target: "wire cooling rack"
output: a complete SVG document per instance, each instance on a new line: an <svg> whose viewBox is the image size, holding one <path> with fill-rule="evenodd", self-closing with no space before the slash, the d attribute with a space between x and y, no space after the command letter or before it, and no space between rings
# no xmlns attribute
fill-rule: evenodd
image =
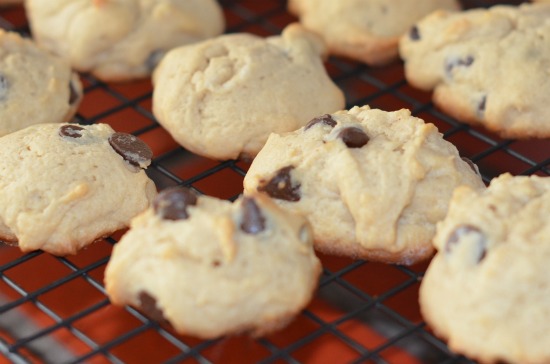
<svg viewBox="0 0 550 364"><path fill-rule="evenodd" d="M106 296L103 284L104 270L112 249L122 232L93 245L75 256L61 258L40 252L22 254L14 247L0 246L0 353L6 361L17 363L159 363L246 363L250 362L273 363L470 363L468 359L452 354L443 342L433 336L422 320L417 301L418 287L428 263L407 267L379 264L321 255L324 268L317 294L310 305L283 331L258 340L240 336L206 341L178 335L152 321L133 308L112 306ZM386 110L409 108L417 116L437 125L446 138L457 146L462 155L477 163L486 182L502 173L548 175L550 156L549 141L518 141L501 139L483 130L461 124L433 107L429 94L411 88L404 79L402 63L398 62L382 68L373 68L343 59L332 58L326 63L331 76L345 92L349 106L366 104ZM152 147L155 157L148 172L160 189L174 185L190 186L205 194L227 199L235 199L242 192L242 180L248 165L235 161L219 162L196 156L179 147L155 121L151 113L151 85L149 80L122 84L106 84L88 75L81 75L85 86L85 97L76 118L79 123L109 123L116 130L136 134ZM296 20L285 10L285 1L269 0L222 1L229 32L250 32L261 35L278 34L286 24ZM29 34L23 8L13 7L0 10L0 26L25 34ZM483 5L494 2L467 1L469 6Z"/></svg>

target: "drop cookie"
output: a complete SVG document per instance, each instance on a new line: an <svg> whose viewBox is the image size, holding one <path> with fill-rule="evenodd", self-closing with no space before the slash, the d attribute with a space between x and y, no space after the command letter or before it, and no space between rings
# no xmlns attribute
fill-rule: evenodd
<svg viewBox="0 0 550 364"><path fill-rule="evenodd" d="M78 75L71 70L69 64L41 49L33 41L21 37L18 33L0 30L0 137L33 124L65 122L70 120L74 115L82 98L82 88Z"/></svg>
<svg viewBox="0 0 550 364"><path fill-rule="evenodd" d="M450 349L485 363L550 363L550 309L548 303L550 295L550 276L548 272L548 261L550 257L550 227L547 220L550 212L550 178L534 176L513 176L505 174L493 179L486 191L474 190L464 186L456 190L451 201L447 217L438 224L434 242L438 251L427 271L420 286L420 304L422 314L437 335L447 340Z"/></svg>
<svg viewBox="0 0 550 364"><path fill-rule="evenodd" d="M63 0L27 0L25 5L32 33L38 44L68 60L75 69L82 72L88 72L105 81L121 81L148 76L167 50L175 47L199 41L222 33L224 29L224 20L221 8L215 0Z"/></svg>
<svg viewBox="0 0 550 364"><path fill-rule="evenodd" d="M320 263L314 252L309 225L304 218L285 213L264 196L251 196L232 202L205 196L197 196L187 188L176 187L163 190L153 202L153 206L133 220L130 229L115 246L105 276L106 290L112 302L120 305L127 304L140 308L155 320L170 323L177 332L207 339L230 334L245 333L260 336L283 327L308 304L316 287L321 268Z"/></svg>
<svg viewBox="0 0 550 364"><path fill-rule="evenodd" d="M406 79L414 86L424 90L433 90L433 100L438 107L450 115L466 123L481 125L503 137L510 138L550 137L550 112L546 96L550 91L550 84L545 80L550 62L550 4L524 4L518 7L510 6L495 6L489 9L474 9L460 13L436 12L420 21L400 42L400 53L405 62Z"/></svg>
<svg viewBox="0 0 550 364"><path fill-rule="evenodd" d="M181 47L168 53L154 73L153 111L160 124L168 131L177 142L193 153L221 160L241 158L253 158L261 148L271 132L283 132L297 129L315 115L340 110L345 106L344 94L329 78L323 64L324 45L318 37L294 24L286 27L281 36L265 38L243 33L226 35L197 44Z"/></svg>
<svg viewBox="0 0 550 364"><path fill-rule="evenodd" d="M390 0L290 0L288 4L289 10L300 18L300 22L307 28L320 34L327 44L331 54L349 57L373 65L382 65L398 58L398 43L400 36L406 33L413 24L424 16L437 9L460 10L459 2L455 0Z"/></svg>
<svg viewBox="0 0 550 364"><path fill-rule="evenodd" d="M74 254L88 244L115 231L128 226L130 219L148 207L156 192L154 182L148 178L143 169L149 164L152 154L148 146L132 135L114 132L107 124L83 126L72 124L41 124L31 126L0 138L0 240L10 243L16 243L23 252L40 249L56 255Z"/></svg>
<svg viewBox="0 0 550 364"><path fill-rule="evenodd" d="M272 134L264 147L253 162L244 180L245 194L263 192L269 195L285 210L305 215L313 226L316 249L322 252L391 263L410 264L430 257L434 250L431 243L436 223L444 218L453 189L463 183L481 190L484 185L474 166L461 159L455 147L443 139L435 126L412 116L408 110L387 112L363 106L313 119L303 128L286 134Z"/></svg>

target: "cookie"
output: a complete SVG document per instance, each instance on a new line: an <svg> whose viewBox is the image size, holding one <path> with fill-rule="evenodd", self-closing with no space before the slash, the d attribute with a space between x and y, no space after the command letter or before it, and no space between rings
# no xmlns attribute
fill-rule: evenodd
<svg viewBox="0 0 550 364"><path fill-rule="evenodd" d="M261 148L271 132L283 132L297 129L317 114L341 110L345 105L343 93L331 80L327 74L322 61L324 46L319 38L294 23L286 28L281 35L265 38L243 33L226 35L197 44L181 47L168 53L154 73L153 112L159 122L181 146L197 154L220 160L241 158L253 158Z"/></svg>
<svg viewBox="0 0 550 364"><path fill-rule="evenodd" d="M27 15L33 36L39 44L50 51L67 59L76 70L91 73L104 81L121 81L148 76L167 50L175 47L199 41L222 33L224 28L224 20L221 8L215 0L147 0L143 1L129 0L26 0Z"/></svg>
<svg viewBox="0 0 550 364"><path fill-rule="evenodd" d="M147 145L132 135L114 132L107 124L80 126L74 124L41 124L31 126L0 138L0 240L17 244L22 251L26 252L40 249L56 255L74 254L88 244L115 231L128 226L130 219L148 207L156 192L153 181L148 178L143 169L149 164L152 154Z"/></svg>
<svg viewBox="0 0 550 364"><path fill-rule="evenodd" d="M64 61L39 48L35 43L28 39L22 38L18 33L5 31L0 29L0 137L33 124L64 122L69 121L74 115L82 98L82 88L78 75L71 71L70 66Z"/></svg>
<svg viewBox="0 0 550 364"><path fill-rule="evenodd" d="M438 250L423 279L420 289L421 312L436 334L447 340L450 349L486 363L550 363L550 312L547 301L550 296L550 277L548 273L548 262L550 255L550 229L547 219L550 208L550 178L534 176L513 176L505 174L493 180L485 191L474 190L464 186L456 189L450 204L448 216L438 225L434 243Z"/></svg>
<svg viewBox="0 0 550 364"><path fill-rule="evenodd" d="M313 250L312 238L309 225L304 218L284 213L268 197L257 195L241 198L234 203L205 196L197 196L187 188L175 187L162 191L153 202L153 206L133 220L130 229L115 246L105 274L106 291L111 301L119 305L129 304L143 310L152 318L163 323L170 323L177 332L207 339L230 334L248 333L254 336L261 336L283 327L308 304L317 285L321 265Z"/></svg>
<svg viewBox="0 0 550 364"><path fill-rule="evenodd" d="M394 0L390 1L376 0L289 0L288 7L290 11L300 18L300 22L307 28L320 34L327 43L331 54L348 57L372 65L382 65L398 58L398 43L400 36L406 33L412 25L426 15L437 9L460 10L459 2L455 0Z"/></svg>
<svg viewBox="0 0 550 364"><path fill-rule="evenodd" d="M519 7L507 6L495 6L489 9L474 9L462 13L436 12L419 22L400 42L400 53L405 62L406 79L414 86L426 90L434 90L433 99L436 105L450 115L466 123L481 125L503 137L511 138L550 137L550 111L547 107L546 95L550 90L550 85L546 81L547 66L550 62L550 46L546 39L550 36L550 4L525 4Z"/></svg>
<svg viewBox="0 0 550 364"><path fill-rule="evenodd" d="M484 185L474 166L461 159L455 147L443 139L436 127L412 116L408 110L386 112L364 106L315 118L304 127L294 132L271 135L266 144L253 162L244 180L245 194L259 192L267 193L285 210L306 216L312 224L316 249L329 254L343 255L377 261L409 265L430 257L434 250L431 243L436 223L444 218L453 189L463 183L481 190Z"/></svg>

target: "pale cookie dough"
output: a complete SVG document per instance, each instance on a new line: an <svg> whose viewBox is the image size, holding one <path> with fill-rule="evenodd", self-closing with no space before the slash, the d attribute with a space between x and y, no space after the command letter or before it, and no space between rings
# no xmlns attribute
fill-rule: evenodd
<svg viewBox="0 0 550 364"><path fill-rule="evenodd" d="M306 127L291 133L271 135L266 144L253 162L244 180L245 195L258 191L268 193L285 210L305 215L313 226L316 249L323 252L391 263L411 264L430 257L434 250L431 243L436 223L444 218L453 188L465 184L481 190L484 186L475 166L463 160L454 146L443 139L436 127L412 116L408 110L387 112L363 106L313 119Z"/></svg>
<svg viewBox="0 0 550 364"><path fill-rule="evenodd" d="M460 6L458 0L322 0L290 0L288 4L289 10L300 18L300 22L307 28L316 32L321 35L328 45L331 54L346 56L373 65L382 65L398 58L398 45L399 37L407 32L415 22L437 9L460 10Z"/></svg>
<svg viewBox="0 0 550 364"><path fill-rule="evenodd" d="M0 240L10 243L16 243L23 252L40 249L56 255L74 254L81 248L98 239L129 225L130 219L148 207L156 192L155 186L143 170L150 162L152 153L146 144L129 134L116 133L106 124L83 126L72 124L38 124L0 138Z"/></svg>
<svg viewBox="0 0 550 364"><path fill-rule="evenodd" d="M33 36L39 44L52 52L69 60L74 69L84 72L90 72L100 79L108 81L119 81L148 76L167 50L178 46L195 42L221 34L224 29L224 20L221 8L215 0L27 0L25 4Z"/></svg>
<svg viewBox="0 0 550 364"><path fill-rule="evenodd" d="M130 229L115 247L105 275L106 290L112 302L119 305L128 304L140 308L152 318L163 323L169 322L178 333L209 339L229 334L248 333L254 336L261 336L283 327L308 304L317 285L321 265L314 252L310 226L304 218L285 213L268 198L261 195L238 199L235 203L206 196L199 197L186 188L174 187L161 192L154 201L153 206L133 220Z"/></svg>
<svg viewBox="0 0 550 364"><path fill-rule="evenodd" d="M445 112L462 121L473 124L480 124L504 137L518 138L539 137L550 137L550 112L546 95L550 93L550 83L546 82L550 62L550 4L525 4L519 7L507 6L495 6L489 9L474 9L462 13L436 12L420 21L400 42L400 53L405 62L406 79L413 85L424 90L434 89L433 100Z"/></svg>
<svg viewBox="0 0 550 364"><path fill-rule="evenodd" d="M420 289L421 312L436 334L447 340L450 349L486 363L550 363L550 276L547 271L550 258L550 225L547 220L550 213L550 177L524 176L513 177L506 173L493 180L486 191L477 191L467 187L461 187L456 190L450 204L448 216L438 225L434 243L438 250L423 279Z"/></svg>
<svg viewBox="0 0 550 364"><path fill-rule="evenodd" d="M77 74L71 71L69 64L41 49L33 41L21 37L18 33L5 31L0 29L0 137L33 124L63 122L69 121L74 115L82 98L82 87Z"/></svg>
<svg viewBox="0 0 550 364"><path fill-rule="evenodd" d="M325 50L320 38L294 24L286 27L281 36L275 36L264 39L250 34L236 34L226 35L194 45L183 47L170 51L154 73L153 111L159 122L183 147L197 154L219 160L254 157L261 148L271 132L283 132L298 129L315 115L340 110L346 106L342 91L329 78L323 65L322 56Z"/></svg>

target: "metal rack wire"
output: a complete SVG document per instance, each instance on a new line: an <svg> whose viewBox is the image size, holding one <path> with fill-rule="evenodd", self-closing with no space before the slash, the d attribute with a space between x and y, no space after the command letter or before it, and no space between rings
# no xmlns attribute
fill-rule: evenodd
<svg viewBox="0 0 550 364"><path fill-rule="evenodd" d="M182 363L247 362L277 363L334 362L369 363L469 363L468 359L452 354L443 342L433 336L422 320L417 303L418 287L428 263L407 267L379 264L334 257L322 256L324 268L317 295L304 312L286 330L258 340L241 337L204 341L178 335L152 321L135 309L114 307L106 297L103 285L103 273L113 245L121 237L121 233L98 242L76 256L59 258L40 252L22 254L16 248L0 246L0 354L9 361L16 363L60 362L119 363L150 362ZM331 58L327 64L330 74L345 91L349 106L366 104L387 110L409 108L416 115L436 124L445 137L456 145L462 154L477 163L486 182L501 173L549 175L550 142L503 140L481 129L466 126L440 112L432 105L429 94L411 88L404 79L402 64L398 62L383 68L373 68L343 59ZM193 155L177 145L155 121L151 113L151 86L149 80L120 84L106 84L88 75L82 75L86 96L77 116L78 122L86 124L107 122L117 130L137 134L153 148L155 158L148 172L160 189L174 185L189 185L201 193L232 200L240 194L247 165L237 161L217 162ZM278 34L286 24L295 20L286 10L285 1L277 0L223 0L223 4L229 32L250 32L261 35ZM25 16L21 6L0 10L0 26L28 34Z"/></svg>

